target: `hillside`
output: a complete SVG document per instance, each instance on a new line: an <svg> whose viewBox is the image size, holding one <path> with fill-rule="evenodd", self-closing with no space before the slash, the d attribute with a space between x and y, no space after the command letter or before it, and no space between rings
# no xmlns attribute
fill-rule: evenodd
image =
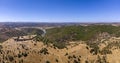
<svg viewBox="0 0 120 63"><path fill-rule="evenodd" d="M92 25L90 26L66 26L54 28L48 29L46 30L46 34L43 38L41 35L41 34L35 32L35 35L32 35L20 36L21 37L19 38L24 40L15 40L16 37L11 37L6 41L5 41L2 43L0 43L0 62L3 63L114 63L119 63L120 61L120 38L119 36L120 28L119 26L105 25ZM32 33L35 30L23 29L25 33L26 32ZM34 37L34 38L29 40L25 40L24 39L29 39L30 37Z"/></svg>
<svg viewBox="0 0 120 63"><path fill-rule="evenodd" d="M48 29L46 30L47 32L44 38L45 39L47 40L47 43L50 43L48 42L52 43L59 48L64 48L66 43L68 43L70 41L79 41L80 40L88 42L92 42L97 39L100 39L99 35L102 34L101 39L103 38L107 38L115 36L113 37L119 37L120 35L120 26L105 25L91 25L89 26L65 26L57 28Z"/></svg>
<svg viewBox="0 0 120 63"><path fill-rule="evenodd" d="M118 36L120 36L119 33L120 35L120 26L116 27L117 26L107 25L93 25L89 26L68 26L57 28L48 29L47 32L46 37L50 38L51 39L56 41L58 39L62 39L63 37L63 40L81 40L85 41L90 40L95 38L98 34L106 32L111 35Z"/></svg>
<svg viewBox="0 0 120 63"><path fill-rule="evenodd" d="M43 42L37 42L32 40L24 41L14 41L14 39L12 38L6 41L0 45L0 62L3 63L114 63L112 62L117 63L119 63L120 61L120 53L119 55L120 49L120 38L112 37L108 39L103 39L98 42L100 42L98 46L97 52L96 54L96 49L93 48L88 45L83 41L75 41L69 42L69 44L65 47L67 48L59 49L53 46L53 44L45 45L44 46Z"/></svg>
<svg viewBox="0 0 120 63"><path fill-rule="evenodd" d="M29 35L40 34L40 35L44 33L41 29L31 28L14 28L4 27L6 28L1 28L0 31L1 32L0 35L0 42L3 42L9 39L9 38L22 36Z"/></svg>

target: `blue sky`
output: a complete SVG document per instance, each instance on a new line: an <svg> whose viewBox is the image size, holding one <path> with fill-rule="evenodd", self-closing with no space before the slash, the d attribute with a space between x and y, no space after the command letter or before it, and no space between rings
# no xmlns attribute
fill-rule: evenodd
<svg viewBox="0 0 120 63"><path fill-rule="evenodd" d="M120 0L0 0L0 22L120 22Z"/></svg>

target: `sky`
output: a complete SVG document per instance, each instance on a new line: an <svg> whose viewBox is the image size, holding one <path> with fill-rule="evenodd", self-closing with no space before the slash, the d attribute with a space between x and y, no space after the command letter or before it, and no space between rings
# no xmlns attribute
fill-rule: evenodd
<svg viewBox="0 0 120 63"><path fill-rule="evenodd" d="M0 22L120 22L120 0L0 0Z"/></svg>

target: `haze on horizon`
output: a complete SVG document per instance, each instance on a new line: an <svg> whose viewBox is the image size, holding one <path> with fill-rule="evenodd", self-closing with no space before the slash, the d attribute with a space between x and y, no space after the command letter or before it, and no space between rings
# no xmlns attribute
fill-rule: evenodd
<svg viewBox="0 0 120 63"><path fill-rule="evenodd" d="M37 22L120 22L120 1L118 0L0 0L0 22L34 22L32 21Z"/></svg>

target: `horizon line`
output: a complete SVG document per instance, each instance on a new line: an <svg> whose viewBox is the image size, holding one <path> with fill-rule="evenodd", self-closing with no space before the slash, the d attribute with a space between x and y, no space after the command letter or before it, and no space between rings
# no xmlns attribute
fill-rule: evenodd
<svg viewBox="0 0 120 63"><path fill-rule="evenodd" d="M117 22L108 21L110 22L101 22L103 21L99 22L101 21L96 22L92 21L94 22L86 22L88 21L82 22L70 22L72 21L68 22L44 22L32 21L20 21L22 22L18 21L6 21L4 22L0 21L0 23L120 23L120 22L116 21Z"/></svg>

